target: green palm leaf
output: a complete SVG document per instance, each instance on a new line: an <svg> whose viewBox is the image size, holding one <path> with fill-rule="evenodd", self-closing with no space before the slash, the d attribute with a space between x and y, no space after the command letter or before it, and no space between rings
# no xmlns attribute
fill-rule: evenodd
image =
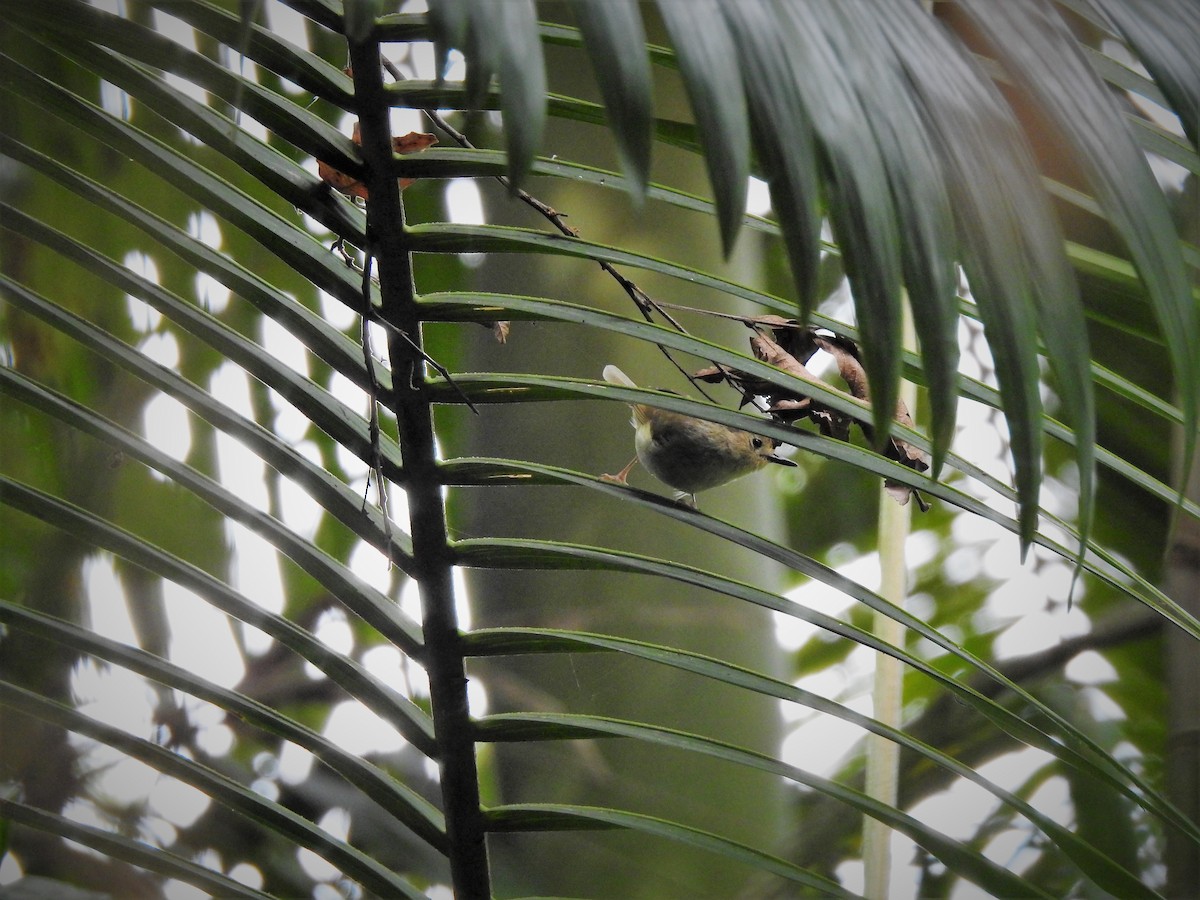
<svg viewBox="0 0 1200 900"><path fill-rule="evenodd" d="M1160 573L1166 510L1194 521L1200 500L1177 489L1196 445L1199 338L1195 210L1199 18L1186 0L1015 0L1011 3L850 0L836 4L728 0L535 4L431 0L428 14L366 1L299 0L268 9L200 0L109 12L81 0L9 5L0 50L3 179L0 200L0 640L0 728L22 737L0 748L0 832L18 865L75 880L76 842L107 858L104 871L240 897L313 893L321 882L386 896L424 896L445 880L456 895L854 895L862 815L886 824L928 855L921 891L946 895L961 880L995 896L1166 893L1158 848L1200 856L1195 805L1154 763L1172 751L1159 637L1112 638L1099 624L1133 605L1183 642L1200 638L1195 610ZM987 528L1080 577L1082 638L1118 675L1078 693L1122 706L1118 718L1063 699L1078 681L1061 667L1039 682L999 651L1007 626L984 577L950 575L970 528ZM594 474L628 447L626 404L641 404L747 430L795 448L791 481L759 476L701 497L702 511ZM860 789L858 749L826 772L782 739L794 713L896 743L911 784L982 788L992 812L967 833L938 822L912 798L884 802ZM841 569L848 548L868 549L879 481L918 490L936 503L919 531L939 549L910 579L930 601L907 609ZM854 342L870 381L869 398L762 362L742 343L763 314L795 318ZM817 422L859 422L877 443L747 410L705 385L702 399L597 381L610 359L650 380L717 365L805 403ZM268 637L267 652L230 642L244 675L236 686L178 664L170 638L187 636L165 584ZM208 799L202 820L155 833L152 803L106 798L102 758L135 761ZM136 677L168 734L124 728L85 713L76 690L86 659L104 676ZM896 725L856 707L855 684L828 685L866 649L905 668L906 717ZM332 725L341 702L382 718L403 748L392 755L353 752ZM84 575L110 558L134 631L121 639L87 627L102 590ZM279 605L233 574L241 528L282 561ZM142 413L160 398L187 410L191 449L172 455ZM970 445L978 410L1002 413L1012 478ZM393 124L421 109L442 143L424 154L392 154ZM264 469L265 501L234 481L215 449L231 437ZM212 754L187 720L201 701L227 718L231 746ZM459 222L442 189L452 179L480 187L486 224ZM924 711L950 700L972 730L931 740ZM981 767L1012 746L1038 757L1013 783ZM298 785L271 774L290 745L321 764ZM902 377L923 387L916 426L893 420ZM360 182L367 204L341 196L315 172L317 160ZM929 473L896 462L887 434L932 457ZM842 599L832 613L787 595L800 582ZM214 373L245 377L251 405L233 409ZM803 835L817 831L839 844L836 858L808 858ZM771 212L747 214L750 175L770 186ZM296 527L283 496L300 491L317 524ZM988 354L977 370L961 336L982 326ZM885 640L866 627L873 614L898 622L906 637ZM781 650L774 629L810 628L796 654ZM511 323L508 345L491 346L477 324ZM516 213L517 199L555 220L555 232ZM1026 850L1003 859L997 840L1020 831ZM340 809L353 823L346 838L322 824ZM838 810L834 826L801 817L824 804ZM389 567L372 579L362 567L366 547ZM375 650L402 661L389 675L371 665ZM900 346L907 303L919 346ZM197 278L230 296L209 308ZM328 636L329 617L348 625L344 647ZM466 58L465 80L449 81L454 50ZM153 359L158 339L175 349L172 366ZM1044 789L1062 783L1071 797L1056 807ZM1096 823L1115 814L1130 824L1110 833ZM302 848L337 875L314 875ZM1149 157L1172 166L1161 187Z"/></svg>

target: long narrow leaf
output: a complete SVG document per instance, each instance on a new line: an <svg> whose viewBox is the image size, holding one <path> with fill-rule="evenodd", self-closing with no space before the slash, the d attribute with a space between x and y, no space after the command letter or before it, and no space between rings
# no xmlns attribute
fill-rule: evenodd
<svg viewBox="0 0 1200 900"><path fill-rule="evenodd" d="M64 119L134 159L185 192L204 207L249 234L322 289L360 313L369 312L362 308L361 278L347 271L344 265L334 265L329 250L252 197L139 130L52 83L0 53L0 90L20 90L21 96L42 104L45 110ZM159 80L111 56L111 65L104 76L174 121L185 130L203 136L265 182L284 199L302 209L334 231L361 240L362 215L318 188L316 176L302 171L292 161L233 127L233 122L179 93L166 90Z"/></svg>
<svg viewBox="0 0 1200 900"><path fill-rule="evenodd" d="M315 313L294 300L230 257L210 248L197 238L103 185L67 167L59 161L0 132L0 151L43 174L104 210L135 226L197 268L213 277L282 325L321 360L364 390L372 389L371 380L364 368L362 348ZM375 379L383 393L391 389L390 371L377 369Z"/></svg>
<svg viewBox="0 0 1200 900"><path fill-rule="evenodd" d="M358 756L344 750L325 737L243 694L222 688L167 661L146 652L100 636L85 628L0 600L0 622L123 667L155 681L198 697L251 724L307 750L328 767L356 786L398 820L409 826L424 840L436 848L445 848L444 818L426 799Z"/></svg>
<svg viewBox="0 0 1200 900"><path fill-rule="evenodd" d="M1200 322L1179 252L1179 243L1167 205L1145 157L1129 136L1112 95L1104 89L1080 52L1065 23L1049 4L1027 0L998 4L968 0L964 6L989 37L1010 74L1041 105L1071 143L1085 169L1096 197L1129 248L1154 306L1168 348L1184 412L1185 459L1191 460L1195 450L1200 390ZM1056 369L1061 385L1073 385L1068 365Z"/></svg>
<svg viewBox="0 0 1200 900"><path fill-rule="evenodd" d="M467 61L467 81L464 108L482 108L489 93L494 73L500 76L499 105L503 114L509 163L509 177L514 189L522 182L540 145L546 113L546 77L541 43L534 6L530 0L490 4L449 2L433 3L430 20L441 66L449 47L459 47Z"/></svg>
<svg viewBox="0 0 1200 900"><path fill-rule="evenodd" d="M453 48L465 46L469 20L468 0L431 0L428 15L431 34L435 45L437 74L440 80L447 68L449 51Z"/></svg>
<svg viewBox="0 0 1200 900"><path fill-rule="evenodd" d="M273 434L236 413L190 382L59 306L0 276L0 289L9 302L47 322L176 399L206 421L241 439L265 461L298 483L336 518L369 543L384 550L403 567L411 566L412 546L406 536L393 530L389 543L381 512L372 507L364 509L361 496ZM398 473L394 457L385 457L391 464L389 473Z"/></svg>
<svg viewBox="0 0 1200 900"><path fill-rule="evenodd" d="M174 16L193 25L198 31L213 37L269 70L317 96L344 109L351 109L352 92L349 78L340 69L318 56L303 49L270 29L253 22L248 22L213 3L198 0L184 4L168 0L156 4Z"/></svg>
<svg viewBox="0 0 1200 900"><path fill-rule="evenodd" d="M500 151L477 149L459 149L441 150L434 148L420 154L397 156L393 161L391 170L400 178L495 177L506 172L504 154ZM625 187L621 173L569 160L540 157L532 163L531 174L557 177L569 180L573 184L583 183L606 190L619 190ZM645 187L645 197L678 207L711 216L715 214L715 204L711 200L664 183L652 182ZM780 234L780 227L766 217L747 213L742 219L741 227L776 236ZM838 248L827 242L821 242L820 249L825 252L836 254Z"/></svg>
<svg viewBox="0 0 1200 900"><path fill-rule="evenodd" d="M621 828L694 846L814 889L829 897L852 898L857 896L828 879L809 872L774 856L717 835L664 819L611 809L562 804L540 804L524 803L493 807L488 810L489 829L494 832Z"/></svg>
<svg viewBox="0 0 1200 900"><path fill-rule="evenodd" d="M1194 43L1188 43L1200 30L1200 9L1187 0L1162 0L1152 3L1123 4L1107 0L1094 0L1113 20L1152 76L1173 110L1177 113L1184 129L1193 145L1200 146L1200 60L1196 56Z"/></svg>
<svg viewBox="0 0 1200 900"><path fill-rule="evenodd" d="M392 107L433 110L446 109L480 109L495 110L500 108L500 96L494 91L476 103L471 102L468 89L447 84L416 79L412 79L400 83L388 85L387 90ZM604 109L601 104L551 92L547 96L547 110L549 115L572 121L601 126L608 124ZM655 141L693 152L701 152L703 136L695 124L656 117L653 122ZM735 209L739 217L745 210L744 203Z"/></svg>
<svg viewBox="0 0 1200 900"><path fill-rule="evenodd" d="M897 659L933 679L1010 734L1061 759L1065 763L1097 777L1158 816L1179 827L1200 843L1200 827L1188 820L1144 780L1117 761L1080 730L1015 683L974 659L973 665L980 667L1053 723L1053 735L922 660L881 641L872 634L749 585L694 568L626 552L530 540L481 539L461 542L455 546L463 565L502 568L575 568L638 572L664 577L707 589L801 619L820 628ZM942 646L950 643L933 631ZM955 655L968 659L964 651L958 650Z"/></svg>
<svg viewBox="0 0 1200 900"><path fill-rule="evenodd" d="M746 203L750 153L747 110L742 88L742 77L732 36L723 24L717 0L658 0L658 7L673 41L684 82L698 126L698 133L714 192L720 233L727 254L732 248Z"/></svg>
<svg viewBox="0 0 1200 900"><path fill-rule="evenodd" d="M457 391L443 391L446 400L460 403L459 390L479 403L514 402L524 399L563 399L571 397L607 397L652 405L764 435L806 451L848 462L859 468L941 498L997 524L1018 535L1022 524L968 495L933 480L895 462L845 442L825 439L806 431L780 426L765 420L709 404L685 399L675 394L618 388L600 383L577 380L518 375L456 376ZM1199 639L1200 622L1135 571L1119 562L1114 555L1091 542L1089 556L1083 559L1082 566L1150 607ZM952 455L950 463L1007 499L1015 500L1015 492L982 470ZM1071 552L1044 534L1035 533L1034 542L1065 558L1071 558ZM1068 534L1078 534L1070 524L1056 518L1053 523ZM906 439L921 443L918 436L909 437L906 429L896 429Z"/></svg>
<svg viewBox="0 0 1200 900"><path fill-rule="evenodd" d="M645 340L736 368L757 363L704 340L634 319L561 301L499 294L461 292L428 294L422 299L428 318L440 321L492 321L499 318L545 320L585 324L636 339ZM1090 369L1095 380L1136 405L1178 425L1183 421L1178 409L1094 362ZM1178 498L1173 490L1103 447L1094 449L1099 464L1129 479L1140 488L1169 504ZM1000 392L975 380L959 375L956 388L963 396L995 409L1001 409ZM1014 496L1008 489L963 458L951 454L952 467L979 481L1008 499ZM1075 432L1047 415L1041 422L1045 433L1072 446L1078 442ZM822 387L814 387L813 392L831 405L853 414L854 407L838 405L845 402L841 396L820 394ZM1200 515L1200 505L1185 499L1183 509L1193 515ZM905 439L923 447L920 436L904 434ZM808 444L805 449L813 452L815 446ZM923 490L930 489L927 481Z"/></svg>
<svg viewBox="0 0 1200 900"><path fill-rule="evenodd" d="M217 896L255 900L269 900L270 896L159 847L154 847L119 834L77 822L24 803L0 797L0 818L55 835L65 837L112 858L121 860L165 877L174 878Z"/></svg>
<svg viewBox="0 0 1200 900"><path fill-rule="evenodd" d="M488 9L490 21L486 25L481 21L475 26L482 29L481 41L499 44L498 70L511 184L515 190L523 182L541 143L546 115L546 73L541 44L537 30L537 18L533 0L509 0L499 4L472 4L472 17Z"/></svg>
<svg viewBox="0 0 1200 900"><path fill-rule="evenodd" d="M4 476L0 476L0 503L37 518L194 592L215 608L268 634L312 664L392 725L419 750L429 756L436 755L431 723L426 713L397 691L379 683L357 663L331 650L310 633L282 617L265 610L200 569L77 507Z"/></svg>
<svg viewBox="0 0 1200 900"><path fill-rule="evenodd" d="M400 896L418 900L422 895L405 880L359 850L333 838L324 830L288 809L198 763L156 744L90 718L67 706L6 682L0 682L0 703L28 715L32 715L58 726L91 738L178 779L243 814L266 824L295 843L313 851L371 890L390 896Z"/></svg>
<svg viewBox="0 0 1200 900"><path fill-rule="evenodd" d="M273 132L317 158L330 160L348 168L346 162L356 162L358 155L349 138L303 107L275 94L203 56L134 21L104 12L93 5L77 0L47 0L39 9L15 7L10 22L102 68L107 68L102 54L96 48L108 48L131 60L170 72L204 87L223 98L237 98L244 110Z"/></svg>
<svg viewBox="0 0 1200 900"><path fill-rule="evenodd" d="M528 712L487 715L477 723L481 741L526 741L578 739L612 736L627 737L655 746L702 754L775 774L825 794L904 833L950 869L999 896L1013 875L962 843L951 840L908 815L865 794L763 754L720 741L659 726L590 715ZM1037 824L1098 885L1121 897L1157 897L1140 879L1013 794L997 787L972 769L899 731L816 695L808 694L806 704L901 743L933 762L986 789ZM1020 889L1028 891L1037 890L1025 882Z"/></svg>
<svg viewBox="0 0 1200 900"><path fill-rule="evenodd" d="M846 44L851 33L865 46L846 47L842 60L880 149L899 223L901 256L908 299L919 341L932 416L932 473L937 474L954 435L957 405L954 383L958 365L957 275L954 263L957 238L945 173L904 69L907 61L896 56L894 46L887 41L872 5L858 0L828 7L844 21L836 33Z"/></svg>
<svg viewBox="0 0 1200 900"><path fill-rule="evenodd" d="M981 75L931 21L897 2L880 6L899 59L904 60L947 170L958 231L963 242L960 252L986 328L1010 433L1018 491L1021 497L1022 542L1029 541L1037 526L1037 499L1040 487L1041 439L1035 423L1041 411L1036 360L1032 352L1036 336L1032 280L1021 280L1028 267L1022 232L1053 246L1061 242L1047 206L1033 191L1033 171L1006 108Z"/></svg>
<svg viewBox="0 0 1200 900"><path fill-rule="evenodd" d="M572 9L579 23L606 106L625 172L629 175L635 197L644 196L649 178L651 148L652 90L649 61L644 49L646 40L639 7L635 0L573 0Z"/></svg>
<svg viewBox="0 0 1200 900"><path fill-rule="evenodd" d="M367 422L326 391L275 358L262 352L262 348L205 311L117 263L6 204L0 203L6 227L48 247L128 293L137 297L272 388L303 413L314 424L364 460L372 459L374 452Z"/></svg>
<svg viewBox="0 0 1200 900"><path fill-rule="evenodd" d="M736 21L743 59L775 55L784 80L798 91L803 108L795 113L811 122L822 162L828 215L852 286L864 364L871 379L874 425L878 442L886 440L898 393L901 308L900 294L901 272L898 220L880 148L888 146L872 132L871 115L863 108L844 60L861 50L837 45L848 38L832 5L823 4L779 5L759 0L739 0L722 7L732 23ZM786 120L772 119L760 127L795 128ZM805 147L786 147L787 152L804 153ZM886 82L873 86L877 92L885 88Z"/></svg>
<svg viewBox="0 0 1200 900"><path fill-rule="evenodd" d="M725 3L722 8L744 69L743 75L756 151L763 175L771 187L772 206L778 217L796 288L800 316L808 319L818 299L819 239L821 224L817 149L812 125L793 76L792 59L785 35L768 20L764 26L763 17L768 11L761 3L750 6Z"/></svg>
<svg viewBox="0 0 1200 900"><path fill-rule="evenodd" d="M145 463L194 493L232 521L237 521L262 537L295 562L343 604L406 653L420 660L423 652L419 628L398 610L394 602L309 542L301 538L273 517L255 508L224 487L105 418L7 368L0 368L0 393L15 398L107 443L128 457Z"/></svg>
<svg viewBox="0 0 1200 900"><path fill-rule="evenodd" d="M657 494L614 484L599 477L541 464L508 460L466 458L443 463L442 470L448 483L470 485L571 484L614 496L653 510L663 515L725 536L729 524L686 508ZM1093 552L1084 562L1084 568L1120 593L1126 594L1200 640L1200 622L1132 568L1113 554L1093 545ZM926 490L1015 534L1019 530L1017 521L996 512L969 495L939 484L927 485L912 480L911 487ZM766 542L757 546L760 551L819 580L824 580L825 567L809 570L803 556L796 556L794 551ZM834 442L825 442L829 459L846 457L846 461L867 469L872 460L859 456L868 452ZM876 474L900 481L906 470L889 460L875 457L879 464ZM1040 534L1035 543L1066 559L1072 555L1067 547ZM871 604L856 583L844 579L836 583L851 596ZM1066 534L1072 533L1066 523L1056 522Z"/></svg>

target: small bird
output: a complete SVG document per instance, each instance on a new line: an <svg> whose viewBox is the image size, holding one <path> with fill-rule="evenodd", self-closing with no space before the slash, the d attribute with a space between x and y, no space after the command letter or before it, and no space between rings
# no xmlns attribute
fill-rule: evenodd
<svg viewBox="0 0 1200 900"><path fill-rule="evenodd" d="M624 484L632 468L639 460L652 475L679 492L677 499L690 498L690 505L696 507L695 494L758 470L769 463L795 467L795 462L773 455L778 443L772 440L720 424L641 404L633 404L632 424L635 429L635 457L619 474L603 476L608 480ZM626 387L636 387L635 383L614 365L606 365L602 376L609 383Z"/></svg>

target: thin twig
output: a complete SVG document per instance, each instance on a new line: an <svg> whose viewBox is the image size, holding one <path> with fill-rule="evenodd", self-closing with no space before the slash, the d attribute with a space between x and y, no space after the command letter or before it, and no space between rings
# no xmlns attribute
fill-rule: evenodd
<svg viewBox="0 0 1200 900"><path fill-rule="evenodd" d="M369 384L369 427L370 455L367 492L371 474L375 476L379 509L382 516L387 559L389 570L394 566L392 533L386 481L383 470L380 427L378 411L380 387L376 376L370 338L370 322L368 316L364 315L360 317L364 362ZM362 292L365 306L370 307L371 272L373 265L373 255L368 249L363 269ZM364 506L366 501L364 493Z"/></svg>
<svg viewBox="0 0 1200 900"><path fill-rule="evenodd" d="M345 248L345 238L338 238L330 248L339 254L347 266L362 273L364 277L363 306L359 311L364 327L368 321L373 322L402 339L424 359L455 391L473 413L478 414L478 409L467 394L459 386L447 368L441 364L416 343L404 331L375 312L370 302L369 286L379 282L368 274L370 266L361 270ZM368 376L374 386L374 375L368 359ZM368 254L368 263L372 260Z"/></svg>
<svg viewBox="0 0 1200 900"><path fill-rule="evenodd" d="M666 308L737 321L750 325L761 323L762 316L751 316L721 312L679 304L660 301L659 305ZM781 321L777 323L772 322L772 327L785 327L785 322ZM797 323L795 328L802 328L809 327Z"/></svg>
<svg viewBox="0 0 1200 900"><path fill-rule="evenodd" d="M455 391L473 413L478 415L479 411L470 398L457 383L446 368L426 352L423 348L413 341L409 335L401 329L388 325L393 329L393 333L406 343L421 356L423 360L438 372Z"/></svg>
<svg viewBox="0 0 1200 900"><path fill-rule="evenodd" d="M653 313L657 313L674 329L685 335L689 332L663 307L670 305L657 302L631 280L622 274L608 261L597 260L599 267L612 277L633 302L647 322L653 322ZM563 235L574 238L580 237L579 230L563 222L567 216L522 189L513 190L511 182L506 176L496 175L495 180L545 218ZM434 125L464 149L476 149L470 140L434 110L427 109L422 112ZM655 344L673 366L708 400L715 402L693 375L677 362L666 347ZM383 61L384 67L397 82L407 79L396 65L385 57Z"/></svg>

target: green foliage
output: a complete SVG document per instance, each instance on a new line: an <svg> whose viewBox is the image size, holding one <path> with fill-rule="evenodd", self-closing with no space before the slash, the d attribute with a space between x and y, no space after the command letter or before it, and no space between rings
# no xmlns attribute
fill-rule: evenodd
<svg viewBox="0 0 1200 900"><path fill-rule="evenodd" d="M926 862L921 891L943 897L964 881L994 896L1158 895L1165 837L1200 853L1196 804L1165 776L1172 729L1162 630L1200 639L1195 611L1169 594L1166 513L1192 528L1200 505L1178 489L1195 445L1199 353L1194 229L1199 21L1186 0L1153 10L1123 0L919 3L732 0L535 4L436 0L425 15L373 2L139 3L125 16L78 0L6 5L0 48L0 395L0 734L0 825L8 866L122 896L157 896L173 878L220 896L311 896L322 882L348 895L853 896L864 814L908 837ZM628 458L627 403L642 403L751 431L794 448L800 471L771 482L765 474L700 497L700 510L595 474ZM933 500L915 536L936 547L913 573L911 605L896 605L841 564L871 551L883 479ZM857 344L870 395L770 365L740 343L759 315L799 318ZM820 421L857 423L852 438L741 407L734 393L693 380L687 391L614 387L597 378L612 359L649 384L714 365L803 399ZM863 789L861 739L832 766L784 737L798 716L900 746L901 797L884 803ZM1056 623L1081 626L1056 645L1014 654L1011 635L1040 611L1008 615L1001 598L1036 569L1063 584L1048 591ZM898 727L863 713L852 673L869 650L904 664L905 721ZM113 797L109 771L135 762L207 799L186 822L147 797ZM388 752L356 752L338 713L369 711L395 736ZM390 152L399 117L423 110L439 145L411 156ZM970 789L987 798L976 823L946 823L923 804ZM1000 423L1013 483L970 440L982 409ZM458 222L446 186L478 186L486 223ZM92 708L94 685L120 683L129 722ZM893 419L902 377L921 385L917 427ZM347 199L318 176L316 159L360 183L370 202ZM226 648L186 618L188 604L235 626ZM745 213L751 174L770 185L770 215ZM1114 675L1087 685L1069 667L1094 652ZM888 436L930 454L929 472L898 462ZM1180 188L1158 186L1148 153L1182 167ZM905 627L896 646L871 633L872 612ZM151 411L169 405L183 434L163 434ZM283 768L297 748L316 762L299 776ZM237 658L229 678L204 669L222 655ZM1144 64L1147 78L1118 62L1118 45ZM919 346L901 346L910 313ZM127 610L125 632L101 612ZM788 654L776 633L804 635Z"/></svg>

